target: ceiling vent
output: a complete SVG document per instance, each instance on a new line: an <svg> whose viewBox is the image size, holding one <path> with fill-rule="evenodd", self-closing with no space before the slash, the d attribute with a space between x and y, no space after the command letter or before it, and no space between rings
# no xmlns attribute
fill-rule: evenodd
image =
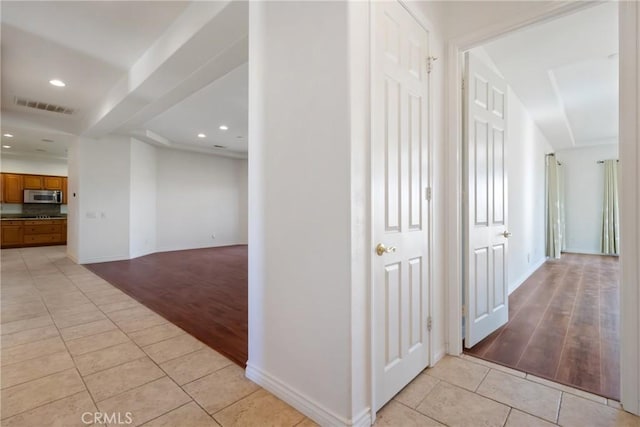
<svg viewBox="0 0 640 427"><path fill-rule="evenodd" d="M212 146L216 148L220 148L222 149L226 148L226 146L218 145L217 145Z"/></svg>
<svg viewBox="0 0 640 427"><path fill-rule="evenodd" d="M14 102L16 105L31 108L57 113L65 114L70 115L74 113L74 109L58 105L26 99L26 98L15 97Z"/></svg>

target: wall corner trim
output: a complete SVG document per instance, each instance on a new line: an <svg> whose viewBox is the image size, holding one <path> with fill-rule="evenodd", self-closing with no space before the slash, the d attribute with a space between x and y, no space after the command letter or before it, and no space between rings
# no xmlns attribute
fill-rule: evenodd
<svg viewBox="0 0 640 427"><path fill-rule="evenodd" d="M259 368L248 362L245 373L247 378L254 382L284 401L305 415L321 425L339 426L352 427L370 427L372 423L371 409L367 408L361 412L358 416L353 419L349 420L331 412L313 400Z"/></svg>

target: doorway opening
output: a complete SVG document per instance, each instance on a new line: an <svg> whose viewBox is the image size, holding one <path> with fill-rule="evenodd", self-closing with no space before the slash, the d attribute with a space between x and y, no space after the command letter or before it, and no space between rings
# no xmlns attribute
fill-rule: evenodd
<svg viewBox="0 0 640 427"><path fill-rule="evenodd" d="M551 380L615 400L620 400L620 301L618 252L619 238L617 184L606 178L605 165L617 182L618 132L618 11L616 3L606 3L519 30L470 50L465 57L465 118L463 122L464 147L463 184L466 188L463 204L463 307L464 351L471 355L526 372L530 377Z"/></svg>

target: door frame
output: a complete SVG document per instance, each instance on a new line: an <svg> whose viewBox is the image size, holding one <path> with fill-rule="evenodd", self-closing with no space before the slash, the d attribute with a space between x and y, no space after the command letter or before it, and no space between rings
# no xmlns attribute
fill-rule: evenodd
<svg viewBox="0 0 640 427"><path fill-rule="evenodd" d="M370 279L369 306L369 330L370 350L369 354L370 382L370 394L371 424L376 420L376 413L373 409L376 405L376 356L374 350L376 346L375 314L373 309L375 305L375 295L373 287L374 279L374 265L375 253L373 249L374 241L373 209L372 205L375 195L373 189L373 166L374 156L372 144L373 132L373 122L371 118L373 113L372 106L368 111L369 123L369 132L371 132L369 157L367 160L369 165L370 212L368 240L370 248L368 262ZM428 227L427 286L428 309L429 317L433 314L433 223L433 198L427 202ZM433 173L433 104L433 87L431 75L428 79L428 132L427 150L428 158L426 176L427 186L432 189L434 180ZM432 38L434 33L431 24L422 13L410 0L396 0L409 14L428 34L428 43L429 55L434 55ZM375 47L374 43L376 32L375 15L376 1L371 1L369 9L369 38L370 42L369 51L369 81L372 86L375 62ZM432 366L436 358L433 344L432 331L428 331L427 341L428 345L428 366ZM370 85L369 90L369 96L373 93Z"/></svg>
<svg viewBox="0 0 640 427"><path fill-rule="evenodd" d="M621 278L621 337L620 341L621 367L621 401L627 411L640 415L640 316L637 309L640 305L640 269L637 264L640 259L640 188L636 187L640 179L640 150L637 145L640 132L635 120L640 115L638 77L640 67L637 47L640 22L640 6L635 2L619 2L620 84L620 130L619 145L622 176L621 195L621 229L625 229L625 234L636 238L623 240L620 258ZM462 318L461 314L463 277L462 271L463 227L462 158L463 142L462 137L463 109L462 100L463 52L494 39L525 27L554 19L596 5L601 2L564 2L549 5L534 12L484 28L472 34L448 41L447 56L446 112L447 116L446 139L449 143L446 149L447 176L446 227L447 242L446 255L447 262L446 273L448 288L446 292L447 354L458 355L462 354Z"/></svg>

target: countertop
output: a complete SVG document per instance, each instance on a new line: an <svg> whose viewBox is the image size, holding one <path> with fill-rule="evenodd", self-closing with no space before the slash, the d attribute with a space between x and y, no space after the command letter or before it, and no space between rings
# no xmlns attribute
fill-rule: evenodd
<svg viewBox="0 0 640 427"><path fill-rule="evenodd" d="M67 215L62 215L52 216L48 218L39 218L35 216L31 215L31 216L27 215L17 214L5 214L0 217L0 220L56 220L67 219Z"/></svg>

